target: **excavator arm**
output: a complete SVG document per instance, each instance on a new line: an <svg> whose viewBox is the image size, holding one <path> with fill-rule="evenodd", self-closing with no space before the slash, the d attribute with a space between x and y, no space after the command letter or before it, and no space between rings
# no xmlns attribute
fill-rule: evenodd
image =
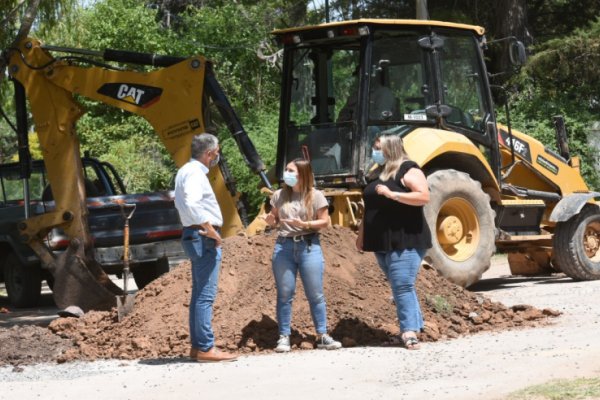
<svg viewBox="0 0 600 400"><path fill-rule="evenodd" d="M28 243L55 276L55 299L59 307L77 305L84 309L107 309L115 305L114 296L120 292L119 288L112 284L95 260L93 245L87 221L87 211L83 170L80 158L80 146L75 126L84 111L74 96L83 96L140 115L150 123L178 167L189 160L191 153L190 146L193 136L205 132L205 107L207 97L211 98L225 121L250 168L259 174L269 188L262 162L211 70L210 63L202 56L183 58L113 50L101 52L42 45L39 41L29 38L7 52L9 59L8 68L11 78L23 87L29 103L55 202L54 212L26 218L20 225L22 239ZM223 236L229 236L243 229L244 225L239 215L239 195L225 165L215 169L208 175L224 215ZM54 227L61 227L69 237L71 244L66 252L57 257L44 245L43 237ZM148 72L121 69L104 63L72 56L60 58L53 57L50 51L99 57L106 61L150 65L158 67ZM100 292L94 298L89 298L92 286Z"/></svg>

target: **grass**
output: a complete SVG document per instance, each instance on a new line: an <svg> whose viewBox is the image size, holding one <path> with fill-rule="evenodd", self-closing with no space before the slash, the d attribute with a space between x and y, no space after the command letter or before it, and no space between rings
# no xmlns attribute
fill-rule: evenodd
<svg viewBox="0 0 600 400"><path fill-rule="evenodd" d="M584 400L600 399L600 378L580 378L573 380L555 380L539 385L529 387L511 394L507 400Z"/></svg>
<svg viewBox="0 0 600 400"><path fill-rule="evenodd" d="M442 314L448 314L453 311L453 307L443 296L437 295L432 296L427 296L426 300L429 304L433 306L437 313Z"/></svg>

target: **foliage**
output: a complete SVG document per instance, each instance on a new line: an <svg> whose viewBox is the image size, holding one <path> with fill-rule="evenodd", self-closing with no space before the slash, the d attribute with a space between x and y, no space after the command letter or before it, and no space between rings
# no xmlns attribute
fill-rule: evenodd
<svg viewBox="0 0 600 400"><path fill-rule="evenodd" d="M559 39L555 39L539 46L538 50L514 82L518 90L511 102L512 111L511 116L514 127L533 136L550 147L555 148L554 132L551 117L557 115L564 115L569 137L570 153L582 157L582 173L587 183L593 188L599 188L600 184L597 172L594 166L597 159L596 149L590 147L587 134L593 122L600 119L600 74L597 67L600 61L600 20L596 20L589 29L579 29L569 36Z"/></svg>
<svg viewBox="0 0 600 400"><path fill-rule="evenodd" d="M120 139L111 143L108 149L108 152L103 155L102 159L112 164L118 170L129 193L137 193L150 191L154 191L170 187L174 172L174 168L173 164L168 162L168 156L164 150L162 144L157 140L152 141L141 136L135 136L125 139Z"/></svg>
<svg viewBox="0 0 600 400"><path fill-rule="evenodd" d="M28 2L17 0L3 0L0 4L0 21L2 25L2 30L0 30L0 48L4 49L14 40L19 29L23 14ZM57 23L62 18L70 13L76 1L77 0L44 0L40 2L37 12L37 23L44 25L51 26Z"/></svg>
<svg viewBox="0 0 600 400"><path fill-rule="evenodd" d="M88 110L77 124L82 151L89 151L94 156L112 163L122 176L128 192L143 192L168 189L174 167L151 127L144 119L121 110L87 100L83 98L77 99ZM91 9L79 9L75 14L77 19L58 26L47 34L48 40L68 46L96 50L102 50L107 48L164 54L169 54L172 47L173 34L156 23L156 10L147 7L135 0L107 0L96 3Z"/></svg>
<svg viewBox="0 0 600 400"><path fill-rule="evenodd" d="M571 99L578 98L584 100L583 106L600 112L600 71L597 67L600 63L600 17L587 29L577 29L572 35L551 40L537 47L536 53L531 59L525 72L534 79L542 91L554 97L563 95Z"/></svg>
<svg viewBox="0 0 600 400"><path fill-rule="evenodd" d="M271 29L323 22L324 7L311 0L243 0L232 2L221 0L103 0L82 3L75 0L50 0L41 2L39 17L34 26L36 36L51 44L97 50L108 48L184 56L201 53L212 61L215 74L267 166L274 167L278 121L280 71L257 58L257 49L269 42ZM572 153L581 155L584 176L590 185L599 187L592 165L594 154L587 144L586 131L599 114L599 52L600 22L596 21L589 28L585 25L600 13L600 3L581 0L533 0L527 2L527 28L536 44L529 64L512 83L518 90L511 101L513 126L540 139L550 147L555 147L551 116L565 114ZM130 192L167 188L175 168L148 123L125 112L79 98L88 111L80 120L77 127L83 150L90 150L94 156L111 161L125 177ZM490 0L463 0L450 3L443 0L428 0L431 19L477 24L488 28L488 38L496 37L497 11L501 3ZM416 1L356 0L330 0L332 19L373 17L396 18L414 18ZM240 192L248 193L251 214L255 212L263 199L257 188L259 180L245 165L234 141L215 118L226 158ZM15 152L14 133L0 120L0 159L10 159ZM1 86L0 103L12 118L9 86L5 79ZM1 44L18 29L18 12L0 33ZM0 3L0 18L4 18L18 1L8 0ZM269 48L263 51L270 54L277 49Z"/></svg>
<svg viewBox="0 0 600 400"><path fill-rule="evenodd" d="M268 8L260 5L252 6L242 6L231 2L218 8L207 7L191 10L183 17L183 27L179 30L180 40L176 44L179 54L202 54L212 62L218 78L235 110L241 114L251 114L257 109L268 108L278 104L278 71L259 61L256 54L256 50L264 40L268 38L274 22Z"/></svg>
<svg viewBox="0 0 600 400"><path fill-rule="evenodd" d="M237 182L237 190L245 195L250 217L254 216L258 211L261 205L264 200L264 196L260 193L260 178L249 169L244 162L235 142L229 134L220 133L220 137L222 152L227 161L232 174L235 178ZM267 111L258 112L247 120L243 121L244 125L250 136L267 169L273 169L275 166L275 156L277 139L278 121L278 110L275 108ZM272 182L275 173L269 173Z"/></svg>
<svg viewBox="0 0 600 400"><path fill-rule="evenodd" d="M580 399L582 400L596 398L600 398L600 379L596 378L580 378L572 380L555 380L539 385L532 386L511 394L508 398L510 400L576 400Z"/></svg>
<svg viewBox="0 0 600 400"><path fill-rule="evenodd" d="M427 296L426 301L429 305L433 307L438 314L442 314L447 315L453 313L453 307L451 303L444 297L440 295L434 295L432 296Z"/></svg>
<svg viewBox="0 0 600 400"><path fill-rule="evenodd" d="M29 2L21 0L4 0L0 2L0 24L2 28L0 31L0 52L8 48L16 38L21 24L21 19L25 12ZM49 27L53 26L62 18L70 13L76 0L45 0L40 2L37 12L37 17L35 22L38 27ZM15 155L17 150L15 133L5 119L0 117L0 162L8 162ZM4 72L4 60L0 59L0 106L8 118L12 125L16 125L13 115L14 106L12 102L13 92L13 86L5 77Z"/></svg>
<svg viewBox="0 0 600 400"><path fill-rule="evenodd" d="M267 165L273 165L275 156L273 144L276 140L277 114L258 111L259 109L276 110L278 105L278 72L257 59L255 50L264 39L268 37L273 24L273 15L266 6L226 4L218 7L186 8L179 17L177 26L170 30L161 25L156 8L146 7L134 0L103 0L87 10L78 9L73 20L46 32L46 41L68 46L100 50L106 48L125 49L151 53L186 55L201 53L213 61L215 71L231 102L243 121L259 152ZM77 125L83 151L89 150L96 157L110 161L124 177L130 192L164 189L168 187L174 167L160 144L150 125L142 119L120 110L79 98L87 110ZM259 180L245 165L235 143L221 125L223 152L238 183L238 190L250 193L248 199L252 212L262 200L257 188Z"/></svg>
<svg viewBox="0 0 600 400"><path fill-rule="evenodd" d="M529 25L531 33L538 42L571 34L575 30L585 27L588 23L600 15L600 2L587 0L527 0Z"/></svg>

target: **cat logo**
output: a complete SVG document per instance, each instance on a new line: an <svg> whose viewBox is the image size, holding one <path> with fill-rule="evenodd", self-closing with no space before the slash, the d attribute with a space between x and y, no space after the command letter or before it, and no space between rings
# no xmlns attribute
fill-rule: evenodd
<svg viewBox="0 0 600 400"><path fill-rule="evenodd" d="M135 87L131 87L126 84L122 84L119 88L117 93L117 97L122 100L131 103L138 105L140 102L141 98L145 91L141 89Z"/></svg>
<svg viewBox="0 0 600 400"><path fill-rule="evenodd" d="M129 83L108 83L99 88L97 92L117 100L140 107L145 108L160 100L162 92L161 88L144 85Z"/></svg>

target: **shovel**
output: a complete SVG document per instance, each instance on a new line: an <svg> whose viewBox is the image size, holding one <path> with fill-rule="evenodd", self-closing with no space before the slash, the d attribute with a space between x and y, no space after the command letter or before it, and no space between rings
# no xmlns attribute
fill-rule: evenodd
<svg viewBox="0 0 600 400"><path fill-rule="evenodd" d="M124 295L120 296L116 296L118 319L120 321L128 314L132 311L135 300L135 294L128 294L128 280L130 272L129 261L129 222L136 208L136 204L121 204L121 211L125 220L124 229L124 234L123 271L123 289ZM130 207L131 211L126 216L125 209Z"/></svg>

